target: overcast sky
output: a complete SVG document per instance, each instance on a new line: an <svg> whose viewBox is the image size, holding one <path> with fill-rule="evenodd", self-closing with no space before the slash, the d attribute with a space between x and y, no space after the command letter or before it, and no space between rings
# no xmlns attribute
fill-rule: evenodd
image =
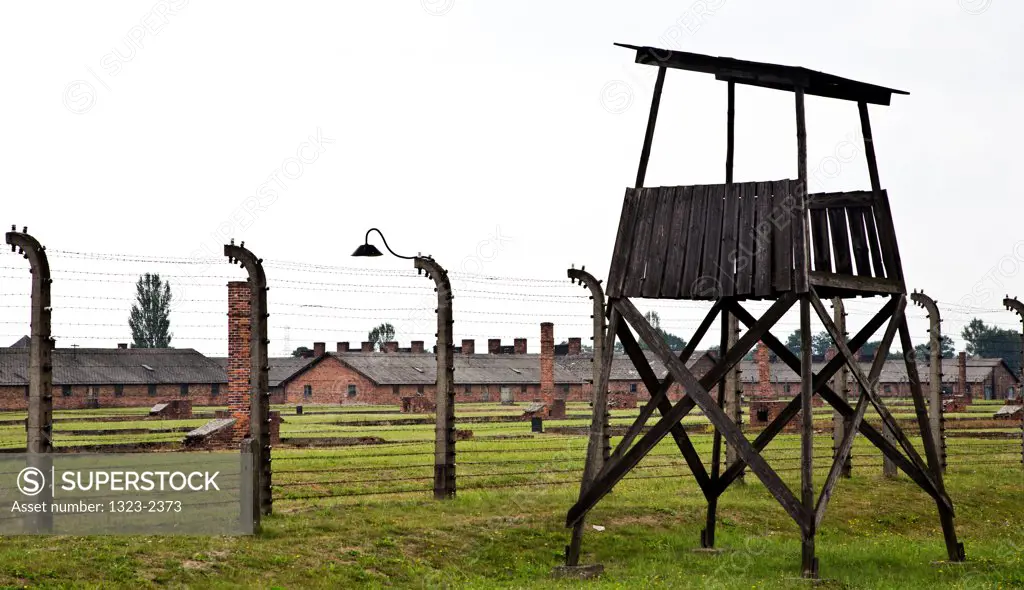
<svg viewBox="0 0 1024 590"><path fill-rule="evenodd" d="M624 190L634 179L656 69L634 64L632 51L612 46L613 41L795 65L910 91L887 107L871 107L882 184L889 192L909 288L923 289L941 302L945 332L958 340L962 324L975 315L1008 328L1020 325L1010 312L1000 311L1003 294L1024 294L1019 167L1023 73L1009 63L1022 54L1024 7L1006 0L828 3L701 0L694 2L476 2L465 0L387 2L207 3L206 2L7 3L0 26L5 92L0 153L6 173L2 222L27 226L51 251L57 345L110 346L129 339L127 312L138 272L162 272L175 286L174 345L222 355L226 350L225 281L244 276L222 258L223 243L233 236L268 261L273 355L316 340L359 342L379 319L396 324L400 341L434 339L431 284L396 258L356 259L349 256L369 227L380 227L399 254L429 253L451 271L456 292L456 339L524 336L536 351L540 321L555 321L556 339L589 335L589 303L582 289L568 285L564 269L576 263L605 278ZM724 181L725 85L704 74L669 71L647 181L650 186ZM796 177L792 94L738 87L736 181ZM855 103L807 98L810 190L869 189ZM10 342L28 331L28 263L9 253L0 260L2 335ZM686 337L700 319L701 305L673 302L641 306L660 311L666 328ZM852 327L882 303L863 300L849 304ZM923 309L909 309L915 339L926 338ZM798 324L789 316L777 332L783 337ZM110 260L70 253L122 255Z"/></svg>

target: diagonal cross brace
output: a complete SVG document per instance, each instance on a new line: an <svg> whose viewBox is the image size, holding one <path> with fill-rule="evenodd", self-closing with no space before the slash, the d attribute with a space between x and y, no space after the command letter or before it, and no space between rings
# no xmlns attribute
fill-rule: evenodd
<svg viewBox="0 0 1024 590"><path fill-rule="evenodd" d="M812 288L809 293L810 299L824 326L836 342L841 354L847 357L847 363L853 372L854 376L878 412L883 422L894 435L912 462L919 467L938 492L942 493L942 488L934 479L926 464L911 442L875 391L872 382L868 381L858 363L853 362L853 356L844 342L830 316L825 309L820 299ZM900 303L899 314L902 318L902 311L905 306L905 295L899 295ZM887 349L884 354L889 354Z"/></svg>
<svg viewBox="0 0 1024 590"><path fill-rule="evenodd" d="M862 421L859 431L873 444L926 492L952 510L951 502L943 499L931 478L916 465L904 457L897 448L869 423ZM792 371L800 372L800 360L780 341L770 334L765 334L762 340ZM816 388L817 393L844 417L851 418L856 412L850 405L830 388L826 382ZM849 344L854 350L858 349L864 344L859 339L863 336L870 337L885 320L895 302L889 301ZM831 378L844 361L837 356L817 375ZM745 309L737 305L731 309L741 322L749 326L754 324L755 320ZM726 480L726 474L737 473L742 469L742 465L733 464L720 480L721 484L728 485L733 479ZM794 404L799 411L799 395ZM786 419L791 419L796 411ZM763 444L767 445L770 439ZM778 417L783 418L784 413ZM867 330L875 322L874 326Z"/></svg>
<svg viewBox="0 0 1024 590"><path fill-rule="evenodd" d="M734 348L727 352L724 359L699 381L671 353L664 341L628 300L619 301L619 307L624 319L630 322L650 348L666 363L666 367L687 390L687 397L700 406L705 415L746 462L752 472L758 476L787 512L799 523L804 523L805 511L793 494L744 436L737 425L730 420L707 391L707 387L721 379L736 362L741 359L760 338L763 333L767 332L799 298L794 294L788 293L779 298L757 323L741 337Z"/></svg>
<svg viewBox="0 0 1024 590"><path fill-rule="evenodd" d="M628 449L656 409L664 418L672 409L672 404L669 400L669 390L674 382L671 372L666 376L664 381L659 381L647 363L647 358L636 344L636 339L626 326L618 325L618 336L645 386L648 392L652 392L650 401L641 408L639 414L609 458L607 464L617 462ZM699 342L711 327L721 306L721 302L716 302L700 325L690 341L679 355L679 360L686 364ZM690 438L681 425L672 428L672 434L685 459L687 452L679 440ZM696 462L701 473L708 475L698 457ZM626 345L627 341L635 343L632 348ZM695 472L698 484L702 477ZM644 377L644 369L649 370L649 375ZM695 466L687 459L691 469ZM617 310L612 308L612 312L617 314ZM701 490L706 489L701 483ZM607 466L601 472L607 471Z"/></svg>
<svg viewBox="0 0 1024 590"><path fill-rule="evenodd" d="M753 443L754 448L762 451L774 438L794 418L801 408L801 396L797 395L758 436ZM850 341L851 348L858 350L883 324L890 315L896 303L890 300ZM843 364L842 358L834 357L814 377L813 386L815 391L819 390L822 384L826 384ZM745 464L741 461L736 461L728 467L719 480L717 493L721 494L741 473ZM749 327L755 324L753 316L738 304L731 304L727 310ZM784 346L772 335L768 333L762 336L762 341L778 353L777 349ZM791 362L786 363L799 374L800 361L793 354ZM792 354L786 347L786 353Z"/></svg>
<svg viewBox="0 0 1024 590"><path fill-rule="evenodd" d="M868 403L867 389L863 387L865 380L869 387L874 387L882 370L891 345L895 336L897 327L902 320L906 302L904 296L896 297L897 303L881 342L875 353L871 369L867 377L863 377L860 366L852 362L853 354L845 344L844 340L834 323L830 326L826 326L830 334L837 343L844 342L842 347L847 349L840 352L850 365L862 386L854 416L849 427L845 431L816 505L814 520L816 529L820 524L832 493L851 451L857 431L863 419ZM812 286L811 291L811 302L819 316L824 309Z"/></svg>
<svg viewBox="0 0 1024 590"><path fill-rule="evenodd" d="M619 338L624 348L640 375L648 391L659 391L645 406L641 412L643 419L635 421L629 432L616 450L618 457L614 455L608 462L621 460L621 449L627 446L646 422L656 405L663 417L672 410L672 405L665 394L671 384L662 386L628 327L623 322L618 325ZM709 493L710 478L696 450L681 423L677 423L669 430L673 437L694 477L705 496ZM685 362L689 355L684 353L680 358L681 362Z"/></svg>
<svg viewBox="0 0 1024 590"><path fill-rule="evenodd" d="M695 405L695 400L688 394L678 401L671 411L656 424L614 465L608 465L606 470L570 510L567 516L567 526L571 526L588 511L658 443ZM684 369L685 373L693 380L690 386L683 382L688 392L693 390L692 385L711 384L722 378L749 350L757 341L796 301L796 295L786 295L777 300L764 316L739 339L733 349L698 382ZM635 318L639 317L638 329L646 327L648 339L653 331L631 303L624 308ZM803 510L786 487L792 505L798 510ZM613 306L613 316L622 311L621 303ZM658 338L662 352L668 347ZM733 429L739 429L733 424Z"/></svg>

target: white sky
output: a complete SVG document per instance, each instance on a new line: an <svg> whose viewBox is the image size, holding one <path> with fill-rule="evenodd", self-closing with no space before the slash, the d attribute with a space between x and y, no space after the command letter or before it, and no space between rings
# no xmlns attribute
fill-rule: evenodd
<svg viewBox="0 0 1024 590"><path fill-rule="evenodd" d="M589 335L589 301L564 278L569 264L583 265L605 278L624 188L634 181L655 69L634 64L632 51L612 46L615 41L804 66L911 92L871 111L883 186L889 191L908 283L941 301L945 333L959 340L960 327L974 315L1007 328L1020 325L1000 304L1004 293L1024 295L1020 186L1013 181L1024 126L1019 112L1024 74L1010 63L1021 54L1024 7L1005 0L827 3L702 0L695 2L485 2L438 0L395 2L209 3L161 2L10 3L0 20L1 71L7 90L0 122L6 191L1 222L24 225L51 250L57 345L108 346L130 339L126 321L135 275L148 270L172 276L179 302L172 317L175 345L220 355L226 351L225 280L243 277L220 256L227 237L242 240L269 263L272 355L317 340L359 342L379 319L395 323L403 346L411 339L434 340L431 283L408 272L409 260L349 258L369 227L380 227L400 254L429 253L451 271L456 292L456 339L475 337L480 351L487 337L527 336L536 351L540 321L555 321L556 339ZM726 86L706 75L669 71L647 185L723 182ZM736 181L796 176L792 94L738 87ZM808 97L811 190L868 189L855 103ZM28 264L11 253L0 259L0 344L28 332ZM687 337L704 306L672 301L643 307L660 310L665 328ZM95 260L60 251L186 259L207 249L209 264L166 264L140 260ZM850 303L852 328L881 304L877 300ZM922 342L927 328L922 309L910 307L911 329ZM245 210L276 173L276 200L261 191L258 210ZM311 272L270 260L342 267ZM793 315L777 331L782 338L798 324ZM298 153L310 163L284 165ZM320 135L320 150L303 142Z"/></svg>

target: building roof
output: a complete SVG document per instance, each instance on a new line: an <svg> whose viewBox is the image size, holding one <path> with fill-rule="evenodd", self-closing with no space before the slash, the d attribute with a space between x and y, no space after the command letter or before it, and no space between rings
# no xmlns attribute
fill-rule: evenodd
<svg viewBox="0 0 1024 590"><path fill-rule="evenodd" d="M28 348L31 343L31 339L28 335L24 335L11 345L10 344L10 348Z"/></svg>
<svg viewBox="0 0 1024 590"><path fill-rule="evenodd" d="M436 359L432 353L351 353L328 353L379 385L420 384L433 384L436 380ZM457 354L453 356L456 384L505 384L512 385L540 383L540 354L502 354L498 355L478 354L469 355ZM553 369L554 384L580 383L578 376L555 362Z"/></svg>
<svg viewBox="0 0 1024 590"><path fill-rule="evenodd" d="M123 349L64 348L53 351L53 384L58 385L92 385L185 384L227 383L226 374L219 364L193 349L143 349L139 348ZM1 348L0 353L0 385L28 385L28 372L29 350L25 348Z"/></svg>
<svg viewBox="0 0 1024 590"><path fill-rule="evenodd" d="M580 382L593 379L592 358L591 352L578 355L555 356L556 367L560 365L574 374ZM610 381L641 381L640 375L626 353L615 354L613 358L610 376ZM645 351L645 357L659 379L664 379L667 374L667 370L664 365L652 351ZM695 351L685 365L690 369L707 354L703 351Z"/></svg>
<svg viewBox="0 0 1024 590"><path fill-rule="evenodd" d="M280 385L282 381L286 381L310 364L318 360L313 357L290 357L274 357L268 358L268 383L270 387L276 387ZM217 363L226 376L228 359L225 357L212 357L211 360Z"/></svg>
<svg viewBox="0 0 1024 590"><path fill-rule="evenodd" d="M994 369L1002 365L1016 381L1020 381L1001 359L975 358L968 358L966 364L967 382L972 383L983 382L990 377ZM896 383L909 381L903 359L887 359L878 380L883 383ZM799 383L801 380L799 375L782 362L769 363L771 381L785 383ZM959 378L958 362L956 358L942 360L942 383L956 383ZM756 361L742 361L740 365L742 383L755 383L758 379L758 367ZM925 363L918 363L918 372L921 380L926 383L929 378L929 365ZM860 365L866 376L870 371L872 362L860 361ZM811 364L815 373L824 368L825 362L816 362Z"/></svg>
<svg viewBox="0 0 1024 590"><path fill-rule="evenodd" d="M892 94L909 94L903 91L863 82L800 67L742 60L725 57L718 57L693 53L616 43L616 45L636 51L636 63L652 65L713 74L719 80L794 92L796 88L802 88L806 94L838 99L885 105L889 105Z"/></svg>

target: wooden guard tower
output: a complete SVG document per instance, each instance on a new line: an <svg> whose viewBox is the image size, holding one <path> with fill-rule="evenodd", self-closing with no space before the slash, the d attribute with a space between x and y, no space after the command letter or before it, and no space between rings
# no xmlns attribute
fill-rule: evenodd
<svg viewBox="0 0 1024 590"><path fill-rule="evenodd" d="M897 333L903 352L921 434L931 431L904 312L907 292L888 197L879 180L868 115L868 104L888 105L892 94L908 93L801 68L626 45L620 45L636 51L636 62L659 68L635 185L626 191L607 283L608 326L599 388L607 388L616 335L653 396L592 482L584 481L578 502L568 511L567 525L572 527L667 435L671 435L708 502L707 526L701 535L702 546L713 547L717 499L746 468L755 475L799 526L802 538L802 574L817 577L814 537L858 431L936 501L950 561L964 560L963 547L955 535L953 505L945 490L940 462L932 436L922 436L926 462L877 395L877 380ZM666 71L670 68L707 73L728 84L727 148L724 185L645 187L644 182ZM795 93L797 179L733 183L735 84L747 84ZM857 102L871 184L870 191L807 194L807 162L804 105L805 94ZM751 443L723 410L724 377L760 340L803 379L800 392ZM819 395L850 422L819 494L813 486L813 420L801 420L801 489L795 494L760 453L796 415L811 416L813 395ZM631 298L715 301L681 354L672 352L634 305ZM825 298L884 297L878 313L847 341L822 303ZM699 380L686 368L686 360L718 316L723 334L721 359ZM715 429L711 469L706 469L680 422L695 406L701 409ZM811 309L834 339L838 354L815 374L811 365ZM793 305L799 305L802 347L799 357L769 331ZM851 369L860 397L852 407L828 383L845 363ZM867 375L856 361L857 351L884 325L884 334ZM630 326L667 367L667 377L659 381L629 328ZM863 419L869 403L895 436L895 444ZM739 459L718 472L721 439L736 450ZM582 527L577 527L566 553L567 565L577 565ZM745 300L769 300L774 303L757 319L742 306ZM726 337L730 314L747 328L731 347ZM687 392L674 406L667 398L669 386L677 381ZM662 416L643 436L638 436L655 410Z"/></svg>

